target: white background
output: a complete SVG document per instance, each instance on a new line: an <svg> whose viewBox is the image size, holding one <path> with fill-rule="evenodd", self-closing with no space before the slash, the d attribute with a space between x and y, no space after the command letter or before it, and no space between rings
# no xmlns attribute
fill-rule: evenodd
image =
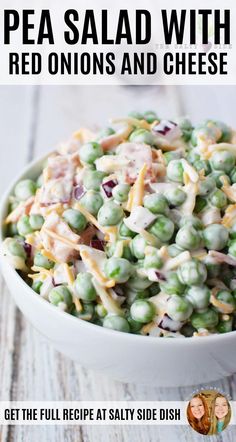
<svg viewBox="0 0 236 442"><path fill-rule="evenodd" d="M104 84L117 85L134 83L143 84L236 84L236 58L235 54L236 44L236 29L234 25L236 18L235 4L233 0L208 0L182 0L178 2L174 0L128 0L121 0L117 3L106 0L62 0L1 0L0 9L0 53L1 59L0 84L75 84L100 85ZM160 67L156 76L131 75L127 76L120 76L120 63L124 51L135 52L133 51L155 52L157 44L165 43L161 15L161 9L177 9L179 15L180 9L187 9L184 43L189 43L189 9L231 9L231 37L232 49L228 49L228 75L179 75L163 75L162 62L164 51L160 49L158 55L158 63ZM83 27L84 13L86 9L94 9L97 18L96 22L99 38L101 30L100 10L108 8L108 31L111 38L115 38L115 30L117 29L118 15L120 9L128 9L132 33L134 37L135 23L134 18L136 9L146 9L150 11L152 18L152 38L149 44L142 47L126 45L125 43L119 46L104 47L100 43L94 47L88 43L85 48L79 44L75 46L69 46L65 44L63 36L65 28L64 15L65 10L73 8L79 11L80 17L78 27L81 35ZM104 51L111 52L115 51L117 64L116 75L109 76L105 74L101 75L49 75L47 67L48 53L57 52L100 52ZM22 18L21 9L35 9L35 15L29 18L34 25L34 29L30 30L29 36L37 41L39 22L42 8L50 9L55 41L53 46L48 45L46 40L44 45L22 45ZM20 53L27 52L41 52L44 61L42 73L38 76L26 75L10 76L8 66L8 51ZM20 26L12 35L10 46L3 44L3 8L9 9L14 8L20 13ZM197 50L202 51L201 41L199 29L201 20L199 14L196 21L198 48ZM209 43L214 42L213 34L209 32ZM176 52L174 40L170 52ZM213 45L211 50L217 52ZM214 21L210 19L210 27ZM190 52L190 47L185 50Z"/></svg>

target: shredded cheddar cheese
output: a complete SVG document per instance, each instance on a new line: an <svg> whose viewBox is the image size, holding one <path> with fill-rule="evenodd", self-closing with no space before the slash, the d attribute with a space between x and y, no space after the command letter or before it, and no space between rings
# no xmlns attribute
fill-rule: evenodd
<svg viewBox="0 0 236 442"><path fill-rule="evenodd" d="M41 254L50 260L56 263L58 262L57 260L52 253L46 250L42 249L41 252Z"/></svg>
<svg viewBox="0 0 236 442"><path fill-rule="evenodd" d="M100 298L103 305L108 312L114 314L120 315L124 315L123 311L114 299L110 295L108 290L104 286L100 284L98 279L97 278L93 278L93 284L96 290L96 291Z"/></svg>
<svg viewBox="0 0 236 442"><path fill-rule="evenodd" d="M80 211L85 217L89 223L90 222L92 224L105 235L105 239L114 242L116 238L118 230L116 226L105 227L100 225L95 217L91 214L78 202L77 202L73 204L73 208Z"/></svg>
<svg viewBox="0 0 236 442"><path fill-rule="evenodd" d="M44 227L43 230L49 236L52 238L57 240L65 244L75 250L80 251L80 245L56 233Z"/></svg>
<svg viewBox="0 0 236 442"><path fill-rule="evenodd" d="M138 176L130 192L128 202L126 208L126 210L131 212L134 208L138 206L142 206L143 202L144 191L145 181L145 177L147 170L147 166L148 165L144 164L140 171Z"/></svg>
<svg viewBox="0 0 236 442"><path fill-rule="evenodd" d="M99 267L99 264L101 264L101 260L100 262L96 262L96 260L92 257L92 253L90 252L89 251L89 247L85 248L87 249L84 248L80 250L80 255L83 261L88 269L94 277L98 280L100 284L109 288L114 286L116 281L107 279Z"/></svg>
<svg viewBox="0 0 236 442"><path fill-rule="evenodd" d="M198 172L194 169L194 167L189 164L185 159L183 159L181 160L183 167L185 173L193 183L197 183L199 180L199 176ZM186 183L184 184L189 184L187 183Z"/></svg>
<svg viewBox="0 0 236 442"><path fill-rule="evenodd" d="M236 221L236 204L232 204L234 205L229 205L225 211L224 217L223 218L221 222L226 228L230 228Z"/></svg>
<svg viewBox="0 0 236 442"><path fill-rule="evenodd" d="M67 280L73 296L73 301L78 312L81 312L83 309L82 305L79 299L80 298L77 298L75 294L74 285L75 279L72 270L66 262L64 265L64 269L67 276Z"/></svg>

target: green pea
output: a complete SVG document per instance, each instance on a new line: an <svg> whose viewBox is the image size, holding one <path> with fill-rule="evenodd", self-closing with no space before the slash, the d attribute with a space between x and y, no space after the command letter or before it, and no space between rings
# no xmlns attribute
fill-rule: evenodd
<svg viewBox="0 0 236 442"><path fill-rule="evenodd" d="M216 295L216 299L218 300L223 304L227 306L231 306L233 310L236 306L236 302L232 294L227 290L220 290ZM215 310L221 312L219 313L224 313L224 308L223 308L215 306L214 307Z"/></svg>
<svg viewBox="0 0 236 442"><path fill-rule="evenodd" d="M40 230L42 227L44 223L44 217L38 214L32 214L31 216L30 214L29 220L30 226L31 226L33 230Z"/></svg>
<svg viewBox="0 0 236 442"><path fill-rule="evenodd" d="M220 189L221 188L223 184L222 177L225 179L230 186L230 180L228 176L222 171L214 171L208 176L212 177L215 181L216 186Z"/></svg>
<svg viewBox="0 0 236 442"><path fill-rule="evenodd" d="M181 160L173 160L171 161L170 161L167 167L167 176L169 180L181 183L183 183L183 166Z"/></svg>
<svg viewBox="0 0 236 442"><path fill-rule="evenodd" d="M41 188L43 185L44 180L43 175L44 174L40 174L37 179L36 182L36 184L37 188Z"/></svg>
<svg viewBox="0 0 236 442"><path fill-rule="evenodd" d="M148 230L148 231L154 235L160 240L164 242L166 242L170 240L174 232L175 227L173 222L171 220L164 216L160 215L157 219Z"/></svg>
<svg viewBox="0 0 236 442"><path fill-rule="evenodd" d="M162 281L159 283L161 291L162 291L170 295L176 294L178 295L182 295L185 291L186 287L184 283L181 282L176 273L172 272L168 274L166 281Z"/></svg>
<svg viewBox="0 0 236 442"><path fill-rule="evenodd" d="M197 146L200 140L209 140L213 143L217 141L219 137L219 136L217 128L213 126L209 127L210 126L202 125L204 126L199 126L194 129L192 133L191 140L191 142L194 147Z"/></svg>
<svg viewBox="0 0 236 442"><path fill-rule="evenodd" d="M232 281L235 277L235 271L231 268L228 266L225 265L221 266L221 277L222 281L225 285L229 287L231 285Z"/></svg>
<svg viewBox="0 0 236 442"><path fill-rule="evenodd" d="M54 262L49 259L41 254L41 252L37 251L34 257L34 265L40 267L42 267L48 270L49 270L54 267Z"/></svg>
<svg viewBox="0 0 236 442"><path fill-rule="evenodd" d="M211 168L209 162L206 160L196 160L193 164L194 168L198 171L204 170L206 175L207 175L211 172Z"/></svg>
<svg viewBox="0 0 236 442"><path fill-rule="evenodd" d="M144 117L145 116L141 113L136 111L132 111L127 115L130 117L138 120L142 120Z"/></svg>
<svg viewBox="0 0 236 442"><path fill-rule="evenodd" d="M106 128L99 132L98 140L102 139L111 135L115 134L115 132L113 128L109 127Z"/></svg>
<svg viewBox="0 0 236 442"><path fill-rule="evenodd" d="M99 318L103 318L107 315L107 311L103 305L101 304L97 304L95 307L95 311L97 315Z"/></svg>
<svg viewBox="0 0 236 442"><path fill-rule="evenodd" d="M84 163L93 164L96 159L100 158L103 154L103 150L100 144L96 142L91 142L82 146L82 147L79 152L80 158Z"/></svg>
<svg viewBox="0 0 236 442"><path fill-rule="evenodd" d="M29 217L28 215L23 215L19 220L17 223L17 229L19 233L21 236L25 236L33 232L33 230L30 224Z"/></svg>
<svg viewBox="0 0 236 442"><path fill-rule="evenodd" d="M206 247L210 250L222 250L227 244L229 236L227 229L222 225L220 224L211 224L204 229L203 234L203 238L205 246Z"/></svg>
<svg viewBox="0 0 236 442"><path fill-rule="evenodd" d="M188 142L191 138L192 133L193 129L192 124L190 120L186 118L182 118L178 123L179 128L180 128L182 133L182 137L185 142Z"/></svg>
<svg viewBox="0 0 236 442"><path fill-rule="evenodd" d="M213 258L211 256L207 255L204 259L204 264L206 265L208 277L211 278L215 278L219 276L221 267L219 263L218 265Z"/></svg>
<svg viewBox="0 0 236 442"><path fill-rule="evenodd" d="M145 299L150 297L150 294L149 289L139 290L138 291L133 289L126 288L125 293L127 306L133 304L134 301L138 299Z"/></svg>
<svg viewBox="0 0 236 442"><path fill-rule="evenodd" d="M230 174L230 178L231 184L235 184L236 182L236 167L235 167L231 170Z"/></svg>
<svg viewBox="0 0 236 442"><path fill-rule="evenodd" d="M14 192L15 192L15 196L20 200L26 200L35 194L37 187L34 181L33 181L29 179L27 179L20 181L16 186Z"/></svg>
<svg viewBox="0 0 236 442"><path fill-rule="evenodd" d="M151 211L152 213L157 214L162 214L167 215L169 211L168 203L166 197L160 194L154 193L152 194L146 195L144 199L144 207Z"/></svg>
<svg viewBox="0 0 236 442"><path fill-rule="evenodd" d="M15 199L9 203L9 213L18 207L20 203L18 200ZM11 197L14 198L16 197Z"/></svg>
<svg viewBox="0 0 236 442"><path fill-rule="evenodd" d="M172 243L174 244L169 245L168 248L168 253L171 257L175 257L177 256L185 250L183 249L176 244Z"/></svg>
<svg viewBox="0 0 236 442"><path fill-rule="evenodd" d="M41 282L43 281L39 281L40 280L36 281L33 281L32 286L31 286L34 291L39 294L40 294L40 290L43 283Z"/></svg>
<svg viewBox="0 0 236 442"><path fill-rule="evenodd" d="M180 330L180 334L186 337L191 337L195 334L193 333L197 330L189 323L185 323L181 328Z"/></svg>
<svg viewBox="0 0 236 442"><path fill-rule="evenodd" d="M231 128L224 123L219 121L218 121L214 123L220 128L220 129L222 133L221 138L217 141L220 143L226 142L226 143L231 141L232 133L232 132Z"/></svg>
<svg viewBox="0 0 236 442"><path fill-rule="evenodd" d="M220 121L210 121L211 125L213 123L219 130L220 128L221 134L221 135L219 139L218 140L219 143L226 142L230 142L232 134L232 132L231 128L224 123Z"/></svg>
<svg viewBox="0 0 236 442"><path fill-rule="evenodd" d="M229 233L231 239L236 239L236 221L232 226Z"/></svg>
<svg viewBox="0 0 236 442"><path fill-rule="evenodd" d="M163 266L163 262L158 253L157 249L153 249L152 253L146 255L144 259L144 267L145 269L154 268L159 269Z"/></svg>
<svg viewBox="0 0 236 442"><path fill-rule="evenodd" d="M17 223L10 223L9 222L7 231L9 236L14 236L19 234L17 227Z"/></svg>
<svg viewBox="0 0 236 442"><path fill-rule="evenodd" d="M180 227L187 226L191 226L198 230L202 229L203 227L202 221L197 217L193 215L188 215L190 216L183 216L180 221Z"/></svg>
<svg viewBox="0 0 236 442"><path fill-rule="evenodd" d="M141 277L135 273L130 277L130 278L126 284L129 289L138 291L142 291L146 289L152 285L152 283L148 278L142 277Z"/></svg>
<svg viewBox="0 0 236 442"><path fill-rule="evenodd" d="M123 221L120 225L119 230L119 235L122 237L131 237L131 238L135 237L136 233L136 232L131 231L126 225Z"/></svg>
<svg viewBox="0 0 236 442"><path fill-rule="evenodd" d="M144 198L144 207L154 214L159 214L168 215L169 211L168 203L166 198L162 195L157 193L151 193L150 195L146 195Z"/></svg>
<svg viewBox="0 0 236 442"><path fill-rule="evenodd" d="M147 300L143 300L139 299L134 302L131 306L130 311L131 318L136 321L140 323L147 323L151 322L155 315L156 314L154 305L150 302Z"/></svg>
<svg viewBox="0 0 236 442"><path fill-rule="evenodd" d="M63 212L63 217L70 227L74 229L79 232L81 232L85 229L87 225L87 221L85 217L80 211L73 209L67 209L67 210Z"/></svg>
<svg viewBox="0 0 236 442"><path fill-rule="evenodd" d="M133 319L131 318L133 317L128 316L128 318L127 318L130 328L131 333L133 333L137 334L141 329L143 325L142 323L138 322Z"/></svg>
<svg viewBox="0 0 236 442"><path fill-rule="evenodd" d="M174 160L179 159L182 157L182 152L176 151L169 151L164 153L164 157L166 165L168 165L170 161Z"/></svg>
<svg viewBox="0 0 236 442"><path fill-rule="evenodd" d="M101 326L103 326L103 323L102 318L94 317L92 321L89 321L96 325Z"/></svg>
<svg viewBox="0 0 236 442"><path fill-rule="evenodd" d="M177 273L178 277L183 284L190 285L202 285L205 281L207 277L207 273L206 266L201 262L196 259L195 259L188 261L179 266Z"/></svg>
<svg viewBox="0 0 236 442"><path fill-rule="evenodd" d="M174 189L171 189L165 193L165 197L166 197L168 202L170 206L178 206L184 203L187 197L187 195L182 189L178 188Z"/></svg>
<svg viewBox="0 0 236 442"><path fill-rule="evenodd" d="M141 259L145 258L145 249L148 244L147 243L145 239L139 234L132 239L132 240L130 244L130 248L132 253L137 259Z"/></svg>
<svg viewBox="0 0 236 442"><path fill-rule="evenodd" d="M89 190L99 191L100 189L101 184L106 174L103 172L95 170L87 170L83 178L83 183L86 189Z"/></svg>
<svg viewBox="0 0 236 442"><path fill-rule="evenodd" d="M178 232L176 236L176 244L180 247L187 250L193 250L199 248L201 243L201 237L199 233L194 227L190 226L186 226L182 227Z"/></svg>
<svg viewBox="0 0 236 442"><path fill-rule="evenodd" d="M213 153L211 160L211 164L213 168L213 169L223 171L227 174L234 168L235 164L235 157L231 152L227 151L217 151Z"/></svg>
<svg viewBox="0 0 236 442"><path fill-rule="evenodd" d="M199 195L202 196L206 196L215 189L216 185L214 178L211 176L209 176L199 182Z"/></svg>
<svg viewBox="0 0 236 442"><path fill-rule="evenodd" d="M153 282L155 283L152 283L148 290L149 290L149 296L152 297L150 296L154 296L159 293L160 293L160 287L158 282Z"/></svg>
<svg viewBox="0 0 236 442"><path fill-rule="evenodd" d="M198 330L202 328L207 329L211 329L216 327L218 323L219 319L219 317L218 313L213 310L209 308L203 312L194 312L191 317L190 321L193 327Z"/></svg>
<svg viewBox="0 0 236 442"><path fill-rule="evenodd" d="M111 315L107 316L106 316L103 322L103 327L118 331L123 332L129 333L130 331L130 326L128 320L118 315Z"/></svg>
<svg viewBox="0 0 236 442"><path fill-rule="evenodd" d="M158 119L156 112L149 110L151 111L146 111L143 116L146 121L150 124L151 124Z"/></svg>
<svg viewBox="0 0 236 442"><path fill-rule="evenodd" d="M95 216L96 216L99 210L103 204L103 199L99 192L92 191L88 191L80 200L81 205L85 207L88 211L90 213Z"/></svg>
<svg viewBox="0 0 236 442"><path fill-rule="evenodd" d="M9 251L11 255L20 257L24 259L26 259L27 256L25 250L23 246L17 239L12 238L8 240L7 245L8 251Z"/></svg>
<svg viewBox="0 0 236 442"><path fill-rule="evenodd" d="M138 271L138 270L143 268L144 260L145 259L138 259L138 261L133 264L135 272L136 271Z"/></svg>
<svg viewBox="0 0 236 442"><path fill-rule="evenodd" d="M132 261L133 256L132 255L130 248L128 245L124 245L126 246L123 246L123 252L121 257L126 259L130 261ZM118 243L111 243L113 244L109 244L106 251L107 251L107 255L110 257L112 257L116 250L117 244Z"/></svg>
<svg viewBox="0 0 236 442"><path fill-rule="evenodd" d="M133 260L133 256L130 248L129 245L125 245L123 248L123 251L122 258L124 258L129 261L132 261Z"/></svg>
<svg viewBox="0 0 236 442"><path fill-rule="evenodd" d="M96 300L96 298L97 294L92 282L92 276L90 273L86 272L78 274L74 284L75 290L76 295L85 302L90 302Z"/></svg>
<svg viewBox="0 0 236 442"><path fill-rule="evenodd" d="M104 269L105 273L108 278L113 279L118 283L123 283L127 281L131 275L132 273L132 266L129 261L123 258L119 258L114 257L107 259Z"/></svg>
<svg viewBox="0 0 236 442"><path fill-rule="evenodd" d="M48 297L50 302L54 305L58 306L61 303L65 303L69 308L72 304L72 297L71 293L67 287L62 285L59 286L55 287L50 291L50 292Z"/></svg>
<svg viewBox="0 0 236 442"><path fill-rule="evenodd" d="M232 257L236 257L236 240L234 240L230 241L230 242L228 250L229 255L234 256Z"/></svg>
<svg viewBox="0 0 236 442"><path fill-rule="evenodd" d="M206 199L200 196L197 196L196 199L194 210L194 212L198 214L199 213L204 209L207 205L208 204Z"/></svg>
<svg viewBox="0 0 236 442"><path fill-rule="evenodd" d="M218 324L216 328L219 333L227 333L232 331L233 329L233 318L231 317L227 320L221 320Z"/></svg>
<svg viewBox="0 0 236 442"><path fill-rule="evenodd" d="M77 317L78 318L89 322L92 321L94 322L94 305L91 303L83 303L82 308L83 306L82 311L78 312L75 308L72 312L72 315ZM100 325L102 325L101 323Z"/></svg>
<svg viewBox="0 0 236 442"><path fill-rule="evenodd" d="M186 299L175 294L174 293L167 301L167 313L169 317L175 321L186 321L191 315L193 311L193 308L191 303Z"/></svg>
<svg viewBox="0 0 236 442"><path fill-rule="evenodd" d="M187 157L186 158L189 163L193 164L197 161L200 160L200 156L198 152L194 149L191 149L188 153Z"/></svg>
<svg viewBox="0 0 236 442"><path fill-rule="evenodd" d="M112 193L113 196L115 200L119 202L123 202L127 201L129 192L130 190L130 185L123 183L125 184L119 184L113 188Z"/></svg>
<svg viewBox="0 0 236 442"><path fill-rule="evenodd" d="M112 201L108 201L103 204L103 205L99 210L97 218L99 223L103 226L107 226L116 225L121 221L124 215L122 208L114 202Z"/></svg>
<svg viewBox="0 0 236 442"><path fill-rule="evenodd" d="M139 128L141 129L135 129L131 134L129 137L129 141L131 142L148 144L149 145L154 145L155 143L155 138L151 131L149 131L145 129Z"/></svg>
<svg viewBox="0 0 236 442"><path fill-rule="evenodd" d="M210 201L212 205L220 209L223 209L227 204L227 198L225 194L225 193L218 189L219 190L214 191L210 198Z"/></svg>
<svg viewBox="0 0 236 442"><path fill-rule="evenodd" d="M203 286L194 286L190 287L186 290L185 297L192 305L194 309L200 310L205 309L208 307L210 299L210 295L211 295L210 291L206 285L201 285Z"/></svg>

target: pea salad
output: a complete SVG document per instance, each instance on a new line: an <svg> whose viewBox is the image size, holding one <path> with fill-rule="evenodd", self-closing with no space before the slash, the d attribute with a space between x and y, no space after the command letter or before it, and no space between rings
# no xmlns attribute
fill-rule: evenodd
<svg viewBox="0 0 236 442"><path fill-rule="evenodd" d="M24 179L17 183L9 202L9 212L5 220L6 237L2 247L4 255L35 293L56 307L80 319L117 331L159 337L190 337L211 335L229 332L236 329L236 132L220 121L208 120L194 127L188 119L172 121L161 119L152 110L141 114L135 112L124 118L111 120L110 126L99 132L81 129L49 156L43 167L42 174L34 180Z"/></svg>

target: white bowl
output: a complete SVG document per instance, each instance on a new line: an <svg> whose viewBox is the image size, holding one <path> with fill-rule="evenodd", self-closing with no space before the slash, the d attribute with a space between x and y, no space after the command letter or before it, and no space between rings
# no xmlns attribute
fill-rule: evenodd
<svg viewBox="0 0 236 442"><path fill-rule="evenodd" d="M36 329L42 333L54 346L58 350L73 360L85 366L101 372L117 380L156 386L184 386L202 383L206 384L219 378L233 374L236 366L236 331L215 336L178 339L170 339L150 337L128 334L110 330L81 320L61 311L35 293L9 264L6 258L1 255L1 268L8 287L16 303L22 312L26 316ZM2 225L7 212L9 195L11 195L17 180L28 177L34 179L40 174L45 157L32 163L23 172L11 185L3 197L0 216ZM4 228L1 228L1 242L4 237Z"/></svg>

